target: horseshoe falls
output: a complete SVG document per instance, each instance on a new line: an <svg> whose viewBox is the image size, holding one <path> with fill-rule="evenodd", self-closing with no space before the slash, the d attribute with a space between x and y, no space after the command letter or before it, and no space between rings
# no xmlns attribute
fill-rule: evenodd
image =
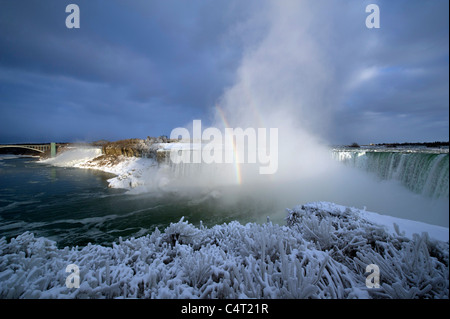
<svg viewBox="0 0 450 319"><path fill-rule="evenodd" d="M333 158L342 163L348 166L354 167L376 175L380 180L393 180L397 181L403 186L415 193L428 197L439 199L449 199L449 156L448 152L436 151L437 152L421 151L400 151L384 150L380 151L376 150L361 150L335 149L332 154Z"/></svg>

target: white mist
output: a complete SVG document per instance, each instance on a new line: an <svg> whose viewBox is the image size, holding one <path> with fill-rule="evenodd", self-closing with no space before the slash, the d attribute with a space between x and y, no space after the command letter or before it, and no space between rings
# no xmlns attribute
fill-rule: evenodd
<svg viewBox="0 0 450 319"><path fill-rule="evenodd" d="M285 208L313 201L330 201L344 205L352 206L398 217L423 221L448 227L448 200L432 200L412 193L392 181L381 182L364 172L346 167L332 160L331 152L324 137L328 131L334 108L338 106L345 91L354 86L354 80L349 76L343 76L340 70L347 61L338 48L331 45L339 36L335 31L333 17L324 16L324 12L332 12L337 17L346 10L352 10L349 4L336 4L324 3L296 1L266 2L255 20L260 25L264 20L266 33L258 45L247 48L237 72L235 84L225 90L214 111L215 121L212 126L220 128L277 128L279 133L278 140L278 171L272 175L259 175L251 164L239 165L240 182L237 186L233 178L227 180L236 190L228 190L216 198L223 205L236 203L241 198L248 198L256 202L267 204L268 210L275 209L281 221ZM196 185L213 185L207 182L210 172L205 175L198 173L195 178ZM354 38L363 46L367 44L363 39ZM348 74L354 72L349 62ZM252 38L248 43L255 43ZM231 175L233 168L228 168Z"/></svg>

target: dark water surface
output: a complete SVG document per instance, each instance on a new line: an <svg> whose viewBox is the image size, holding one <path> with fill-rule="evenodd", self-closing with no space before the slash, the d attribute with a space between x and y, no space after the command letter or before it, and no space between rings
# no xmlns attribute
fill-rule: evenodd
<svg viewBox="0 0 450 319"><path fill-rule="evenodd" d="M201 220L206 227L237 219L242 222L258 221L265 212L266 208L248 205L248 201L235 203L232 209L215 207L213 197L207 196L199 199L185 198L172 194L154 194L150 193L137 195L126 194L125 190L109 188L107 180L115 175L93 170L55 167L37 162L38 158L0 155L0 237L12 238L26 231L55 240L60 247L78 245L82 246L88 243L109 244L121 237L141 236L152 232L157 226L161 231L172 222L177 222L182 217L197 226Z"/></svg>

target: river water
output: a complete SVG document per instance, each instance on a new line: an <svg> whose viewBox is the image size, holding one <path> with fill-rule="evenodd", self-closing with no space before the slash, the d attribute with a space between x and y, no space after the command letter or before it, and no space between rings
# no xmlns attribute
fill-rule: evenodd
<svg viewBox="0 0 450 319"><path fill-rule="evenodd" d="M192 199L168 193L162 194L142 194L134 195L126 194L124 190L109 188L107 180L114 175L95 170L57 167L38 163L38 158L1 155L0 160L0 237L12 238L26 231L55 240L60 247L78 245L82 246L88 243L108 244L122 237L141 236L154 231L157 226L161 231L171 223L179 221L183 216L190 222L198 226L201 220L204 226L211 226L237 219L243 222L257 221L264 217L257 215L262 211L258 205L253 206L236 203L231 207L223 208L214 206L209 197Z"/></svg>

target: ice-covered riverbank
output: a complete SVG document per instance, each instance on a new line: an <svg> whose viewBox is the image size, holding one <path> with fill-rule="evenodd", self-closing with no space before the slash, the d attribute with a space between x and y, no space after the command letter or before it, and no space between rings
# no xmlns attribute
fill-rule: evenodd
<svg viewBox="0 0 450 319"><path fill-rule="evenodd" d="M0 297L5 298L370 298L449 298L449 242L436 241L426 234L407 236L395 233L365 218L365 212L323 202L296 207L288 212L286 226L269 223L261 224L250 223L245 225L235 222L215 226L211 228L197 227L182 220L169 226L162 233L158 230L147 236L120 241L109 247L91 244L83 248L75 247L57 248L55 243L45 238L36 238L32 233L25 233L8 242L4 239L0 239ZM366 269L368 264L376 264L380 270L380 288L366 288ZM79 268L80 288L66 288L66 266L73 263Z"/></svg>
<svg viewBox="0 0 450 319"><path fill-rule="evenodd" d="M147 158L128 157L122 156L115 157L105 156L97 159L93 159L77 165L74 167L89 169L95 169L114 174L116 175L115 177L108 179L109 187L126 189L137 193L149 191L151 186L155 187L156 190L159 186L163 187L165 179L158 172L158 164L155 160ZM158 180L159 184L155 184Z"/></svg>

